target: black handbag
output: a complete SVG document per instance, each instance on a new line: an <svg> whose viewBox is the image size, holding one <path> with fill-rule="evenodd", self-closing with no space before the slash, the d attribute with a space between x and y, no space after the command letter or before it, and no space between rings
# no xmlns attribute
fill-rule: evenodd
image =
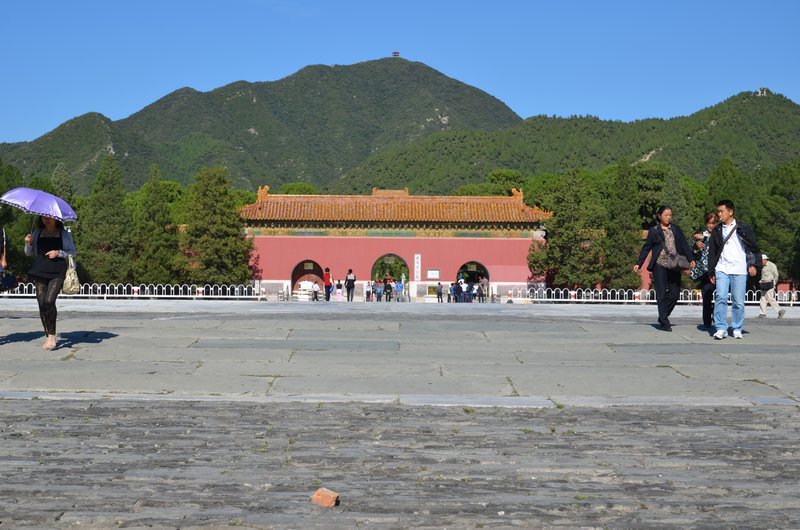
<svg viewBox="0 0 800 530"><path fill-rule="evenodd" d="M672 254L666 253L666 267L668 270L679 271L687 270L691 268L689 262L685 256L678 254Z"/></svg>
<svg viewBox="0 0 800 530"><path fill-rule="evenodd" d="M4 292L9 291L16 289L18 284L17 280L16 275L9 271L5 270L5 271L0 272L0 292Z"/></svg>
<svg viewBox="0 0 800 530"><path fill-rule="evenodd" d="M771 281L767 282L760 282L758 287L762 290L766 291L770 290L774 288L774 282Z"/></svg>

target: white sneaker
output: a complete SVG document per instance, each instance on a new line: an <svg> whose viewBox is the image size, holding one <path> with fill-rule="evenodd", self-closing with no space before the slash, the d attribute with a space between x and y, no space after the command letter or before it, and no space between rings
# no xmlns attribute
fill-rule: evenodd
<svg viewBox="0 0 800 530"><path fill-rule="evenodd" d="M743 337L742 331L740 330L734 330L733 333L733 337L736 339L742 339Z"/></svg>
<svg viewBox="0 0 800 530"><path fill-rule="evenodd" d="M718 330L714 335L714 339L718 340L722 340L726 338L728 334L726 330Z"/></svg>

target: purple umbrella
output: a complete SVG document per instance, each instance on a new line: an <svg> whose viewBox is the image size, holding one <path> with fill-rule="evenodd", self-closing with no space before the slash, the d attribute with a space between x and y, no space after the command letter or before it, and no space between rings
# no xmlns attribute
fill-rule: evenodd
<svg viewBox="0 0 800 530"><path fill-rule="evenodd" d="M71 206L64 200L52 194L40 190L29 188L21 187L10 190L0 197L0 202L19 209L26 213L39 215L52 218L63 221L72 220L77 220L78 218Z"/></svg>

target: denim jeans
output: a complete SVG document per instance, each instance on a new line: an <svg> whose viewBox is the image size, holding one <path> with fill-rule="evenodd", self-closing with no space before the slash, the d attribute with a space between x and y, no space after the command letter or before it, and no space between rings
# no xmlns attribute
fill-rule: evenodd
<svg viewBox="0 0 800 530"><path fill-rule="evenodd" d="M730 292L732 305L731 312L731 326L733 330L742 330L744 324L745 314L745 304L747 277L747 274L741 274L729 275L723 272L716 271L716 288L714 312L715 330L727 330L727 303L728 293Z"/></svg>

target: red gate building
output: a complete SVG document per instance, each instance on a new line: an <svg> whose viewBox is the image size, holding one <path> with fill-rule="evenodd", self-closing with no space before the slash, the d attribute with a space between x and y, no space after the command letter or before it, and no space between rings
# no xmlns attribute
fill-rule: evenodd
<svg viewBox="0 0 800 530"><path fill-rule="evenodd" d="M526 256L534 239L543 240L542 221L550 217L551 213L525 205L521 191L513 190L513 196L411 196L407 190L373 190L371 195L292 195L270 194L268 185L259 189L256 202L242 207L241 214L246 222L255 247L252 260L255 280L265 294L297 290L301 281L322 282L323 269L329 268L334 278L343 280L349 268L357 276L356 299L363 299L364 287L379 259L402 260L408 268L407 291L412 300L429 299L431 290L439 282L446 286L462 277L473 282L479 275L489 279L491 293L505 294L509 289L526 287L530 277Z"/></svg>

